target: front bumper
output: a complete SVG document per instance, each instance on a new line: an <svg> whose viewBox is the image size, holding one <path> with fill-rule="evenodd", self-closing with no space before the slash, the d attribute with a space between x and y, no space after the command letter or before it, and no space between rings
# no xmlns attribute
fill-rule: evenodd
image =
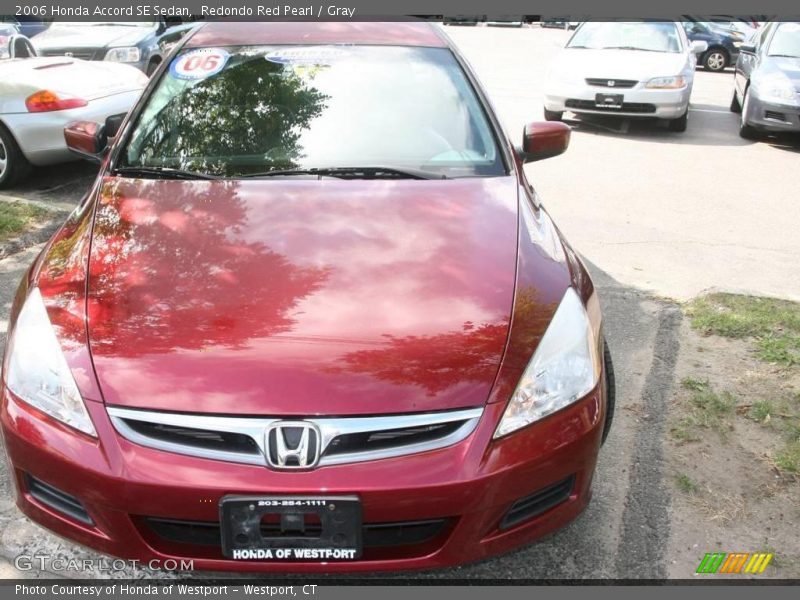
<svg viewBox="0 0 800 600"><path fill-rule="evenodd" d="M688 108L691 91L691 86L675 90L647 89L641 81L631 88L623 88L594 86L583 83L566 83L556 82L548 85L544 105L547 110L559 112L570 111L580 114L603 114L628 117L674 119L682 116ZM599 108L595 106L595 99L598 94L623 94L623 109Z"/></svg>
<svg viewBox="0 0 800 600"><path fill-rule="evenodd" d="M800 106L772 102L760 98L751 89L748 109L745 117L749 125L761 130L772 132L800 132Z"/></svg>
<svg viewBox="0 0 800 600"><path fill-rule="evenodd" d="M22 152L29 162L37 166L43 166L78 159L77 155L69 151L65 142L63 130L68 123L84 120L104 123L107 117L112 115L126 113L139 97L141 90L132 90L89 101L87 106L75 109L36 113L18 113L2 115L2 119L13 135Z"/></svg>
<svg viewBox="0 0 800 600"><path fill-rule="evenodd" d="M0 423L18 491L17 504L26 515L58 534L105 553L139 561L193 560L194 568L223 571L344 572L437 568L477 560L515 548L560 528L576 518L587 505L605 416L604 380L596 390L574 405L506 438L492 442L491 437L504 407L501 403L488 405L475 431L466 440L446 448L398 458L324 467L308 472L274 472L265 467L228 463L178 455L136 445L117 435L101 402L86 402L100 439L89 438L66 428L3 391ZM442 526L433 537L412 544L365 547L363 558L350 562L235 561L223 558L219 544L197 544L164 537L149 525L153 518L218 525L218 503L227 494L262 495L296 495L355 494L361 499L365 526L371 524L441 520ZM571 483L562 501L529 519L504 529L500 524L516 501L564 480ZM77 498L91 518L90 525L42 503L31 495L30 476Z"/></svg>

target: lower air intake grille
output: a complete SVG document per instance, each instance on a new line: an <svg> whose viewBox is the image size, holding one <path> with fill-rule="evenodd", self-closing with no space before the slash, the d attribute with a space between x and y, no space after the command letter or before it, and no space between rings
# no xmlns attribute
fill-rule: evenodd
<svg viewBox="0 0 800 600"><path fill-rule="evenodd" d="M644 103L624 102L621 108L616 108L604 106L597 106L594 100L567 99L565 105L567 109L575 109L614 113L614 112L635 113L647 114L656 112L655 105L648 103Z"/></svg>
<svg viewBox="0 0 800 600"><path fill-rule="evenodd" d="M93 522L81 502L76 498L28 474L26 477L26 484L30 495L39 502L56 511L88 525L93 525Z"/></svg>
<svg viewBox="0 0 800 600"><path fill-rule="evenodd" d="M566 479L518 500L514 503L502 519L499 527L501 530L510 528L543 513L568 499L572 491L575 479L574 475Z"/></svg>
<svg viewBox="0 0 800 600"><path fill-rule="evenodd" d="M780 121L784 122L787 121L785 113L769 110L765 110L765 118L768 119Z"/></svg>
<svg viewBox="0 0 800 600"><path fill-rule="evenodd" d="M372 548L401 546L419 544L429 541L439 534L446 522L445 518L429 520L386 523L363 524L363 546ZM219 546L221 542L219 522L193 521L149 517L145 519L152 531L165 540L185 544ZM262 523L262 534L269 536L269 525Z"/></svg>

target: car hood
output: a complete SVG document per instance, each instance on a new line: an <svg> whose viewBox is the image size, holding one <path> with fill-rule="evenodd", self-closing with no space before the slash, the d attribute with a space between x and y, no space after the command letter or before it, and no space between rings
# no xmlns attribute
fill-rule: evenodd
<svg viewBox="0 0 800 600"><path fill-rule="evenodd" d="M513 302L517 243L517 183L513 177L437 180L319 180L183 181L106 179L99 193L90 254L87 311L90 349L103 398L108 404L161 410L269 416L375 414L428 411L482 405L487 399L503 354Z"/></svg>
<svg viewBox="0 0 800 600"><path fill-rule="evenodd" d="M796 89L800 90L800 58L786 57L771 57L767 56L763 60L758 73L760 76L767 75L784 75L795 85Z"/></svg>
<svg viewBox="0 0 800 600"><path fill-rule="evenodd" d="M582 80L587 78L629 79L643 81L656 77L677 75L681 73L686 63L686 54L676 53L618 50L566 49L560 53L551 70L551 78L556 80L568 77L572 80Z"/></svg>
<svg viewBox="0 0 800 600"><path fill-rule="evenodd" d="M81 26L76 25L68 27L51 27L30 39L38 51L51 51L60 49L101 48L109 46L126 46L138 44L144 37L152 32L151 27L91 25Z"/></svg>

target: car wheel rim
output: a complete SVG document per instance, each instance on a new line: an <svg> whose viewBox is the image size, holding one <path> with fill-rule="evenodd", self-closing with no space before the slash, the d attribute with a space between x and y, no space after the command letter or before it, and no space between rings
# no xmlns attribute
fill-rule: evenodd
<svg viewBox="0 0 800 600"><path fill-rule="evenodd" d="M707 64L711 69L715 70L719 70L723 68L725 63L724 56L720 53L717 52L710 55L707 60Z"/></svg>
<svg viewBox="0 0 800 600"><path fill-rule="evenodd" d="M4 143L0 139L0 177L3 176L7 167L7 151Z"/></svg>

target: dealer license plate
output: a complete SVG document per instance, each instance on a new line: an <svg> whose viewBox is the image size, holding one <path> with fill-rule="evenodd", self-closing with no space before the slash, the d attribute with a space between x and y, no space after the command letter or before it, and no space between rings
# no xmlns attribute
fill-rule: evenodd
<svg viewBox="0 0 800 600"><path fill-rule="evenodd" d="M623 94L611 94L597 93L595 99L595 103L598 108L606 108L621 109L623 106Z"/></svg>
<svg viewBox="0 0 800 600"><path fill-rule="evenodd" d="M224 556L236 560L285 561L346 561L360 558L362 550L362 507L359 499L354 496L321 496L317 497L301 496L225 496L220 504L221 541Z"/></svg>

